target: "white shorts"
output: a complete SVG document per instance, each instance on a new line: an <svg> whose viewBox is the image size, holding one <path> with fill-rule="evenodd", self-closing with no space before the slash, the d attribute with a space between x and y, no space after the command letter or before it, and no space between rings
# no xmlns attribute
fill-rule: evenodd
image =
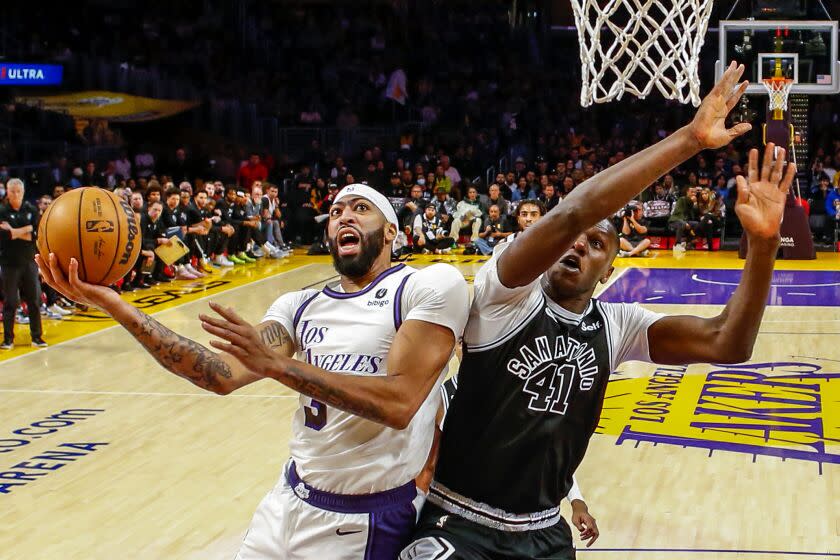
<svg viewBox="0 0 840 560"><path fill-rule="evenodd" d="M236 558L240 560L266 560L270 559L299 560L333 559L344 560L394 560L410 540L425 496L415 488L413 482L392 490L371 495L352 496L332 494L314 489L299 479L294 471L294 464L290 463L283 478L260 502Z"/></svg>

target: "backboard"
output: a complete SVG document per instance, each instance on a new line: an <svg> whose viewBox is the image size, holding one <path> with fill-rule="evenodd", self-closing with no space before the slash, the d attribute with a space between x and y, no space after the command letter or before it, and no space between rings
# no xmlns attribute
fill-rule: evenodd
<svg viewBox="0 0 840 560"><path fill-rule="evenodd" d="M719 57L716 63L716 79L720 78L729 62L735 60L745 65L744 79L751 81L746 93L755 94L767 93L760 80L771 77L780 69L783 75L794 80L792 94L832 94L840 92L840 64L838 60L838 22L828 20L721 20L719 24Z"/></svg>

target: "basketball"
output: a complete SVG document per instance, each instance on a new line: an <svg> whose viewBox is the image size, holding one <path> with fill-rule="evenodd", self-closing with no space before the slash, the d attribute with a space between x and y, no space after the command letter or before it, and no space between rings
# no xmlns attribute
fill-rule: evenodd
<svg viewBox="0 0 840 560"><path fill-rule="evenodd" d="M63 272L67 274L71 258L76 258L79 264L78 272L81 280L98 285L111 285L129 272L136 262L141 248L139 233L140 229L139 217L128 203L109 191L93 187L73 189L59 197L49 207L43 216L38 227L37 246L41 257L46 260L50 252L54 253Z"/></svg>

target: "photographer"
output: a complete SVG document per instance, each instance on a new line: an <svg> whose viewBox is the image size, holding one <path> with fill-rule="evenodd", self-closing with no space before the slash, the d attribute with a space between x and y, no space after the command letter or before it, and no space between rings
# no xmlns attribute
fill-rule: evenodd
<svg viewBox="0 0 840 560"><path fill-rule="evenodd" d="M622 216L622 225L620 229L620 246L619 257L647 256L651 240L643 236L648 232L646 221L643 217L643 210L640 204L636 203L631 203L624 208Z"/></svg>
<svg viewBox="0 0 840 560"><path fill-rule="evenodd" d="M475 248L481 255L491 255L496 244L512 234L507 227L505 218L502 214L498 205L492 204L488 210L488 218L484 230L479 233L479 238L474 241Z"/></svg>

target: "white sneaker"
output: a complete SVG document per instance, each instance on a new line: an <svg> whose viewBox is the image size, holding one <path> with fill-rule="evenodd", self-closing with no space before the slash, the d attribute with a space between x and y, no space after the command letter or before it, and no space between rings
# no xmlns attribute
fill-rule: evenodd
<svg viewBox="0 0 840 560"><path fill-rule="evenodd" d="M261 258L265 256L265 252L259 247L255 246L251 251L254 256L258 258Z"/></svg>
<svg viewBox="0 0 840 560"><path fill-rule="evenodd" d="M214 262L220 266L227 267L233 267L234 263L229 260L226 256L222 254L217 256Z"/></svg>
<svg viewBox="0 0 840 560"><path fill-rule="evenodd" d="M72 311L64 309L57 304L53 304L47 308L47 311L60 315L64 316L71 315Z"/></svg>
<svg viewBox="0 0 840 560"><path fill-rule="evenodd" d="M192 275L198 278L204 277L206 275L204 273L199 271L196 269L190 264L185 264L187 265L184 265L187 272Z"/></svg>
<svg viewBox="0 0 840 560"><path fill-rule="evenodd" d="M630 253L628 251L620 250L618 254L619 257L624 258L628 257Z"/></svg>
<svg viewBox="0 0 840 560"><path fill-rule="evenodd" d="M181 265L176 268L177 273L176 275L176 279L183 280L194 280L198 278L197 276L189 272L185 265Z"/></svg>
<svg viewBox="0 0 840 560"><path fill-rule="evenodd" d="M278 250L278 247L267 241L262 246L266 253L270 254Z"/></svg>
<svg viewBox="0 0 840 560"><path fill-rule="evenodd" d="M48 309L47 310L45 315L48 319L57 320L61 320L63 319L63 315L53 312Z"/></svg>

